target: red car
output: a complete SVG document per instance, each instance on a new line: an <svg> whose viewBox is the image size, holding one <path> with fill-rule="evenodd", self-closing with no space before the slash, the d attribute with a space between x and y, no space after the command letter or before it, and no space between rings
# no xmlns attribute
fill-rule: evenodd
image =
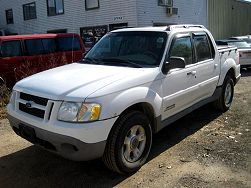
<svg viewBox="0 0 251 188"><path fill-rule="evenodd" d="M30 75L52 68L80 60L85 50L82 40L78 34L34 34L30 35L3 36L0 36L0 80L7 84L8 87L12 87L17 81Z"/></svg>

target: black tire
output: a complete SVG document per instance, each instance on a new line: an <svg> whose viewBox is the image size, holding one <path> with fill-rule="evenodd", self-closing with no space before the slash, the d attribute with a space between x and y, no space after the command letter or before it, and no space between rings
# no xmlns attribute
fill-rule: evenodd
<svg viewBox="0 0 251 188"><path fill-rule="evenodd" d="M146 116L146 115L141 112L135 111L126 114L122 116L114 126L109 135L107 142L105 151L103 157L103 161L106 166L111 170L123 174L132 173L138 170L146 161L150 151L152 143L152 132L150 122ZM125 151L129 144L125 144L126 140L124 140L129 138L128 135L131 136L131 130L136 128L139 127L139 130L145 133L145 141L140 141L131 137L130 146L141 147L144 143L144 148L136 161L130 161L126 159ZM135 140L136 140L136 145L133 144ZM131 158L131 153L130 152L129 158ZM135 154L131 151L133 156ZM134 137L136 139L136 133Z"/></svg>
<svg viewBox="0 0 251 188"><path fill-rule="evenodd" d="M214 103L215 108L221 111L222 112L226 112L230 107L233 99L234 93L234 82L232 78L228 75L227 75L224 81L222 89L222 92L220 96ZM228 87L230 87L231 95L230 93L228 99L226 99L225 94L228 90L227 91Z"/></svg>

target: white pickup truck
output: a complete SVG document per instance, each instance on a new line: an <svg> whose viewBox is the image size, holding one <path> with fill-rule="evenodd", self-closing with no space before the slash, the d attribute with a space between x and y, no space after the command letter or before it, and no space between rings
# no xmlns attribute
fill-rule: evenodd
<svg viewBox="0 0 251 188"><path fill-rule="evenodd" d="M229 110L234 94L234 86L240 78L240 65L236 48L222 48L218 50L212 35L205 27L198 25L173 25L164 27L130 28L113 31L105 35L88 53L83 60L36 74L20 81L14 86L10 101L7 107L10 124L17 134L26 139L66 158L74 160L89 160L102 157L107 167L114 171L121 173L130 173L139 169L146 161L151 148L152 140L152 135L176 120L207 103L214 102L215 106L222 111Z"/></svg>

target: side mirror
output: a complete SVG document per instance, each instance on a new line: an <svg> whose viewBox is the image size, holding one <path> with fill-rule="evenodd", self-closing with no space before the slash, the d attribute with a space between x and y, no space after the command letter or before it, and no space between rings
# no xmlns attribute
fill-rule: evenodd
<svg viewBox="0 0 251 188"><path fill-rule="evenodd" d="M164 71L162 72L166 74L169 70L177 68L185 68L186 65L185 60L185 59L181 57L177 57L173 56L169 58L169 62L166 62L164 65L162 70Z"/></svg>

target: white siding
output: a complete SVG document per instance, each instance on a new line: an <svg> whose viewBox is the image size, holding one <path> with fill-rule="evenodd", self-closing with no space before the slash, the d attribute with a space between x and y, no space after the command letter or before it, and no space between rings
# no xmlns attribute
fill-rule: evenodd
<svg viewBox="0 0 251 188"><path fill-rule="evenodd" d="M92 26L105 25L116 23L113 18L117 16L124 18L119 22L127 22L129 25L134 27L137 26L136 12L136 0L100 0L100 8L86 11L85 8L85 0L64 0L64 14L55 16L47 16L47 9L46 0L0 0L0 25L5 28L7 28L12 32L16 32L20 34L31 33L45 33L49 30L62 29L67 29L67 32L73 32L80 33L80 27ZM29 20L24 21L23 16L23 9L22 5L30 2L36 2L37 19ZM6 24L5 10L11 8L13 9L14 20L14 24Z"/></svg>
<svg viewBox="0 0 251 188"><path fill-rule="evenodd" d="M201 24L207 26L207 0L173 0L173 7L178 8L178 15L173 15L169 17L166 12L166 7L164 7L158 6L158 0L138 0L137 3L137 14L139 26L152 26L154 22L155 23L178 23L183 24L181 23L192 24Z"/></svg>

